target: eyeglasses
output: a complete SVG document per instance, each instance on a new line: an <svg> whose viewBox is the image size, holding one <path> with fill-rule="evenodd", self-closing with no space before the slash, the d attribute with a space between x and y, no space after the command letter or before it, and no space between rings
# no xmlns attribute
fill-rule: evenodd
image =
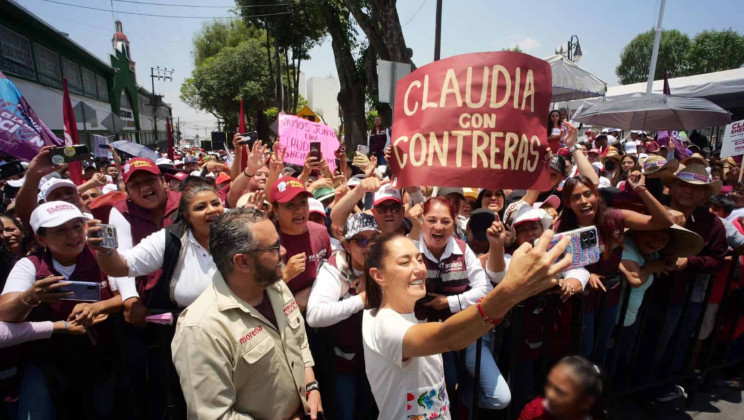
<svg viewBox="0 0 744 420"><path fill-rule="evenodd" d="M367 248L371 243L374 239L366 238L352 238L354 239L350 239L355 242L358 247L362 248Z"/></svg>
<svg viewBox="0 0 744 420"><path fill-rule="evenodd" d="M249 251L245 252L248 253L265 252L276 251L277 255L281 258L281 245L275 245L275 246L264 248L259 248Z"/></svg>
<svg viewBox="0 0 744 420"><path fill-rule="evenodd" d="M402 211L402 206L398 204L395 205L385 206L383 206L379 205L374 207L375 211L381 214L386 214L389 212L392 214L396 214Z"/></svg>

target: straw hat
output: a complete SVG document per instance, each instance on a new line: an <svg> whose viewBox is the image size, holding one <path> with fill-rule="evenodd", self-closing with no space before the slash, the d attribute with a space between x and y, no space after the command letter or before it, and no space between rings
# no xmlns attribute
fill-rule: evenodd
<svg viewBox="0 0 744 420"><path fill-rule="evenodd" d="M619 164L621 161L623 156L619 154L615 148L610 148L605 156L601 158L601 159L603 163L607 160L612 160L610 159L616 160Z"/></svg>
<svg viewBox="0 0 744 420"><path fill-rule="evenodd" d="M650 155L644 162L642 168L643 168L643 172L646 176L651 178L660 176L662 172L673 173L679 168L679 161L675 160L667 161L664 157L656 155Z"/></svg>
<svg viewBox="0 0 744 420"><path fill-rule="evenodd" d="M687 166L680 164L679 169L675 172L665 171L660 177L666 185L676 180L677 180L694 185L704 185L708 187L708 196L718 194L720 191L723 183L719 180L710 182L706 166L694 162Z"/></svg>
<svg viewBox="0 0 744 420"><path fill-rule="evenodd" d="M665 256L671 256L679 258L683 258L696 255L701 251L704 245L704 241L702 237L696 233L690 230L675 224L666 230L670 234L670 238L665 248L659 253Z"/></svg>
<svg viewBox="0 0 744 420"><path fill-rule="evenodd" d="M687 166L693 163L699 164L703 166L708 166L708 162L703 156L698 153L693 153L692 155L686 158L682 159L680 163L683 165Z"/></svg>

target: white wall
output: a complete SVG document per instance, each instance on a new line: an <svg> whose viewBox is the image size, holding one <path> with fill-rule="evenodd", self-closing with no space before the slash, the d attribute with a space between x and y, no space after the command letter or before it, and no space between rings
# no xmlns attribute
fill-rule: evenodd
<svg viewBox="0 0 744 420"><path fill-rule="evenodd" d="M337 96L340 90L340 86L338 80L332 77L326 78L311 77L306 81L307 97L310 108L317 113L322 113L322 122L331 127L338 132L341 123L341 119L338 115L339 108L337 100Z"/></svg>

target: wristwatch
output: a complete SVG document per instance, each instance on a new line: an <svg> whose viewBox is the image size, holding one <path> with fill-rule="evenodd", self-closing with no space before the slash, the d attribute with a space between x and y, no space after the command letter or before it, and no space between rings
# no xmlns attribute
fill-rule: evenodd
<svg viewBox="0 0 744 420"><path fill-rule="evenodd" d="M317 381L315 380L306 384L306 393L310 394L309 393L314 390L319 390L319 385Z"/></svg>
<svg viewBox="0 0 744 420"><path fill-rule="evenodd" d="M570 150L570 153L572 153L577 150L581 150L581 148L576 144L575 144L571 146L569 150Z"/></svg>

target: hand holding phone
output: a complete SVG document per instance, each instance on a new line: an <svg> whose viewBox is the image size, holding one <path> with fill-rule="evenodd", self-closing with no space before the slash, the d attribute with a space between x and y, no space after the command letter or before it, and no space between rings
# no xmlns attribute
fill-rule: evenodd
<svg viewBox="0 0 744 420"><path fill-rule="evenodd" d="M310 149L308 155L310 157L314 157L318 159L319 162L322 158L321 147L321 143L319 142L311 142L310 145Z"/></svg>
<svg viewBox="0 0 744 420"><path fill-rule="evenodd" d="M548 251L564 237L567 236L572 240L559 259L564 255L569 253L573 256L572 263L567 269L581 267L593 264L599 261L600 257L599 241L598 232L596 226L590 226L555 234L548 247Z"/></svg>
<svg viewBox="0 0 744 420"><path fill-rule="evenodd" d="M365 145L358 145L357 148L357 152L362 154L367 155L369 154L369 148Z"/></svg>
<svg viewBox="0 0 744 420"><path fill-rule="evenodd" d="M91 158L91 153L86 145L75 145L69 146L54 147L50 149L50 155L52 163L56 165L77 161L82 161Z"/></svg>
<svg viewBox="0 0 744 420"><path fill-rule="evenodd" d="M63 293L68 292L72 292L72 294L61 298L64 300L90 302L95 302L100 301L101 283L76 281L67 281L68 285L58 290Z"/></svg>

